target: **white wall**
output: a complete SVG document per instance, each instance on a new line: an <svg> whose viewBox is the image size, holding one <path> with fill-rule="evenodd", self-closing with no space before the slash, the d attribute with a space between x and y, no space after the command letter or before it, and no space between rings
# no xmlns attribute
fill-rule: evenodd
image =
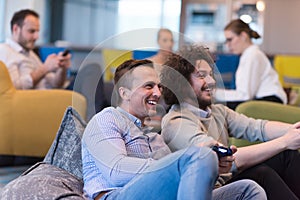
<svg viewBox="0 0 300 200"><path fill-rule="evenodd" d="M262 49L266 52L272 54L300 54L300 25L299 21L300 17L300 0L265 0L266 4L265 18L264 25L264 41L262 45Z"/></svg>
<svg viewBox="0 0 300 200"><path fill-rule="evenodd" d="M286 54L300 54L300 43L299 39L300 33L300 27L299 23L300 15L300 0L265 0L266 4L266 9L264 13L264 29L263 42L261 47L266 53L273 54L285 53ZM14 12L25 8L29 8L38 12L41 20L41 27L40 38L37 44L42 44L47 43L48 34L44 27L45 15L46 0L0 0L0 42L2 42L5 38L10 36L10 20ZM108 38L111 34L107 32L106 25L113 26L115 23L106 23L105 27L102 26L97 29L92 30L98 35L102 35L102 38ZM232 0L188 0L192 2L210 1L223 2L234 1ZM83 39L89 40L90 35L84 34L86 33L78 34L78 29L76 35ZM82 14L86 15L89 13L82 13L78 12L77 17L82 18ZM74 23L78 24L79 20L74 17ZM102 14L100 18L104 18Z"/></svg>
<svg viewBox="0 0 300 200"><path fill-rule="evenodd" d="M40 33L40 37L37 43L45 43L45 33L44 28L45 14L44 16L45 10L45 1L47 0L0 0L0 13L3 11L0 22L0 30L4 30L0 33L0 41L2 42L6 37L10 37L11 36L10 25L10 21L14 13L22 9L32 9L36 11L40 16L41 27Z"/></svg>

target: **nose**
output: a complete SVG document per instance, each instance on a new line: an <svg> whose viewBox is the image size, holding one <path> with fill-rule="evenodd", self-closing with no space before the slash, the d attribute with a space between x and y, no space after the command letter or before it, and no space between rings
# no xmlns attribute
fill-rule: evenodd
<svg viewBox="0 0 300 200"><path fill-rule="evenodd" d="M40 32L36 31L34 33L34 39L38 40L37 39L39 38L39 33Z"/></svg>
<svg viewBox="0 0 300 200"><path fill-rule="evenodd" d="M167 47L168 46L170 50L172 50L174 42L171 40L169 40L168 43Z"/></svg>
<svg viewBox="0 0 300 200"><path fill-rule="evenodd" d="M205 78L206 83L210 85L214 85L216 82L214 78L210 75L207 75Z"/></svg>
<svg viewBox="0 0 300 200"><path fill-rule="evenodd" d="M161 90L159 86L157 85L153 87L153 96L155 96L159 98L161 95Z"/></svg>

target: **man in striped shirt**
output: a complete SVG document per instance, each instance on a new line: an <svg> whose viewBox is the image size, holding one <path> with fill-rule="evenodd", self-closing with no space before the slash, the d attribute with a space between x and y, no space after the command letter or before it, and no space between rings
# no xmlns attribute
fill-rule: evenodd
<svg viewBox="0 0 300 200"><path fill-rule="evenodd" d="M84 191L89 199L151 199L186 199L190 200L211 199L266 199L265 193L262 188L252 181L246 180L227 185L217 189L213 190L215 182L218 176L218 159L215 153L208 147L192 146L182 150L172 153L159 134L152 132L150 127L145 126L144 122L147 117L155 114L156 105L161 95L160 86L160 81L151 61L145 60L129 60L120 65L116 70L114 79L115 85L114 96L114 103L117 107L109 107L94 116L89 122L85 130L82 140L82 154L84 185ZM232 162L228 162L228 166L223 166L229 170Z"/></svg>

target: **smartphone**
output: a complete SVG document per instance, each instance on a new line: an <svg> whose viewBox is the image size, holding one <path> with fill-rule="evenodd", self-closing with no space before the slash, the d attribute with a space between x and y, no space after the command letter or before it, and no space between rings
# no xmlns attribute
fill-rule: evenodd
<svg viewBox="0 0 300 200"><path fill-rule="evenodd" d="M228 148L221 146L216 146L216 145L212 147L212 151L213 149L217 154L219 158L226 156L231 156L233 154L231 149L229 148Z"/></svg>
<svg viewBox="0 0 300 200"><path fill-rule="evenodd" d="M63 56L65 56L69 54L70 52L70 50L66 49L65 49L62 55Z"/></svg>

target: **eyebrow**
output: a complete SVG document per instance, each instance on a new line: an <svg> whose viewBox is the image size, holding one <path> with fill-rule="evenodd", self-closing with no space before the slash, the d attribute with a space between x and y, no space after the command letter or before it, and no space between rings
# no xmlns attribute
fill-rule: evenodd
<svg viewBox="0 0 300 200"><path fill-rule="evenodd" d="M143 86L151 84L152 85L157 85L155 84L159 85L162 83L159 83L161 82L157 83L154 81L148 81L142 84Z"/></svg>

